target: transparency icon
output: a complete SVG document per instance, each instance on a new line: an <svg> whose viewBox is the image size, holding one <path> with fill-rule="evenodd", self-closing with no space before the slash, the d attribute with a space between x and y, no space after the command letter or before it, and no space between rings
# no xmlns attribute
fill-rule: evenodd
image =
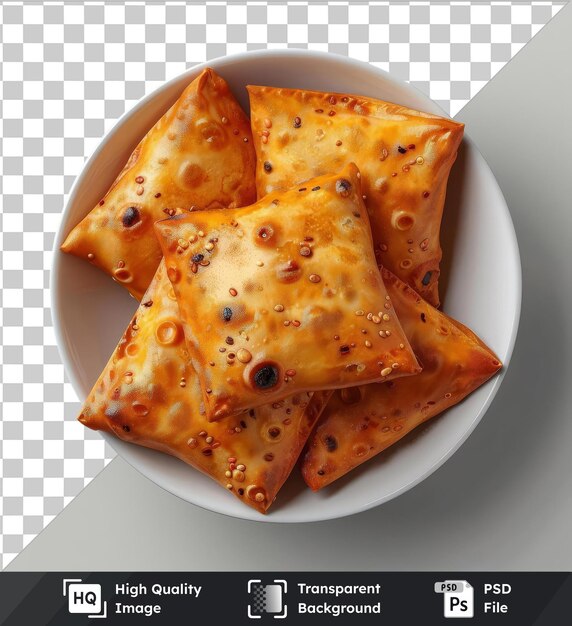
<svg viewBox="0 0 572 626"><path fill-rule="evenodd" d="M261 619L263 615L267 614L276 619L282 619L287 617L287 606L284 601L284 596L287 592L287 580L274 579L273 583L265 584L259 579L252 579L248 581L248 592L250 596L250 602L247 609L249 619Z"/></svg>

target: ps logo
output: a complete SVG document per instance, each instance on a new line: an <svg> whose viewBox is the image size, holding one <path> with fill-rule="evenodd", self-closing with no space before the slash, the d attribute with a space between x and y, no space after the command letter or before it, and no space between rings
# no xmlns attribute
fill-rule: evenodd
<svg viewBox="0 0 572 626"><path fill-rule="evenodd" d="M85 614L90 618L107 618L107 602L102 600L102 590L100 584L83 583L81 579L63 579L63 595L68 597L68 611L72 614Z"/></svg>
<svg viewBox="0 0 572 626"><path fill-rule="evenodd" d="M470 618L474 617L474 589L466 580L458 580L456 581L444 581L435 583L434 589L436 593L444 593L444 618Z"/></svg>

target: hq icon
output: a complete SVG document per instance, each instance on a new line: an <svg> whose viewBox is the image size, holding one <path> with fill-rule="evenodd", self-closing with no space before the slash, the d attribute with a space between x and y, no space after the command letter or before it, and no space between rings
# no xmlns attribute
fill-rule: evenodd
<svg viewBox="0 0 572 626"><path fill-rule="evenodd" d="M71 614L83 614L90 618L107 618L107 602L102 600L102 591L101 584L83 583L81 579L63 579L63 595L68 598L68 612Z"/></svg>
<svg viewBox="0 0 572 626"><path fill-rule="evenodd" d="M450 581L436 582L434 588L435 592L444 594L444 618L470 618L474 617L474 589L467 581L463 580Z"/></svg>

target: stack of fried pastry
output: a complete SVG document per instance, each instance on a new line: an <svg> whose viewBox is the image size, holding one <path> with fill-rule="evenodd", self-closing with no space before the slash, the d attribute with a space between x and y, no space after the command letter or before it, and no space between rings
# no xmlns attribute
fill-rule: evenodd
<svg viewBox="0 0 572 626"><path fill-rule="evenodd" d="M87 426L175 456L207 474L247 504L265 513L301 456L301 474L311 489L319 490L396 442L418 425L460 401L499 370L501 362L472 331L438 310L439 233L448 177L464 132L461 123L362 96L250 86L251 121L241 109L224 80L209 68L201 73L139 144L107 194L69 234L61 249L96 264L140 300L139 307L84 405L78 420Z"/></svg>

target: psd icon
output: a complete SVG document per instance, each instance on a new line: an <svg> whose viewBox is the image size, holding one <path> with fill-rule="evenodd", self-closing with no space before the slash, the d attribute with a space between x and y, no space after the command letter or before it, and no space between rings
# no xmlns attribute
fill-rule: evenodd
<svg viewBox="0 0 572 626"><path fill-rule="evenodd" d="M272 583L266 584L258 579L252 579L248 581L248 593L250 597L250 601L247 608L247 614L250 619L261 619L263 615L267 615L276 619L283 619L287 617L287 605L285 604L284 597L287 592L287 581L280 579L274 579Z"/></svg>
<svg viewBox="0 0 572 626"><path fill-rule="evenodd" d="M102 589L100 584L88 583L82 582L82 579L63 579L63 595L68 598L68 612L71 614L83 614L90 618L107 618L107 602L102 600Z"/></svg>
<svg viewBox="0 0 572 626"><path fill-rule="evenodd" d="M435 592L444 594L444 618L474 618L474 589L467 580L449 580L435 583L434 588Z"/></svg>

